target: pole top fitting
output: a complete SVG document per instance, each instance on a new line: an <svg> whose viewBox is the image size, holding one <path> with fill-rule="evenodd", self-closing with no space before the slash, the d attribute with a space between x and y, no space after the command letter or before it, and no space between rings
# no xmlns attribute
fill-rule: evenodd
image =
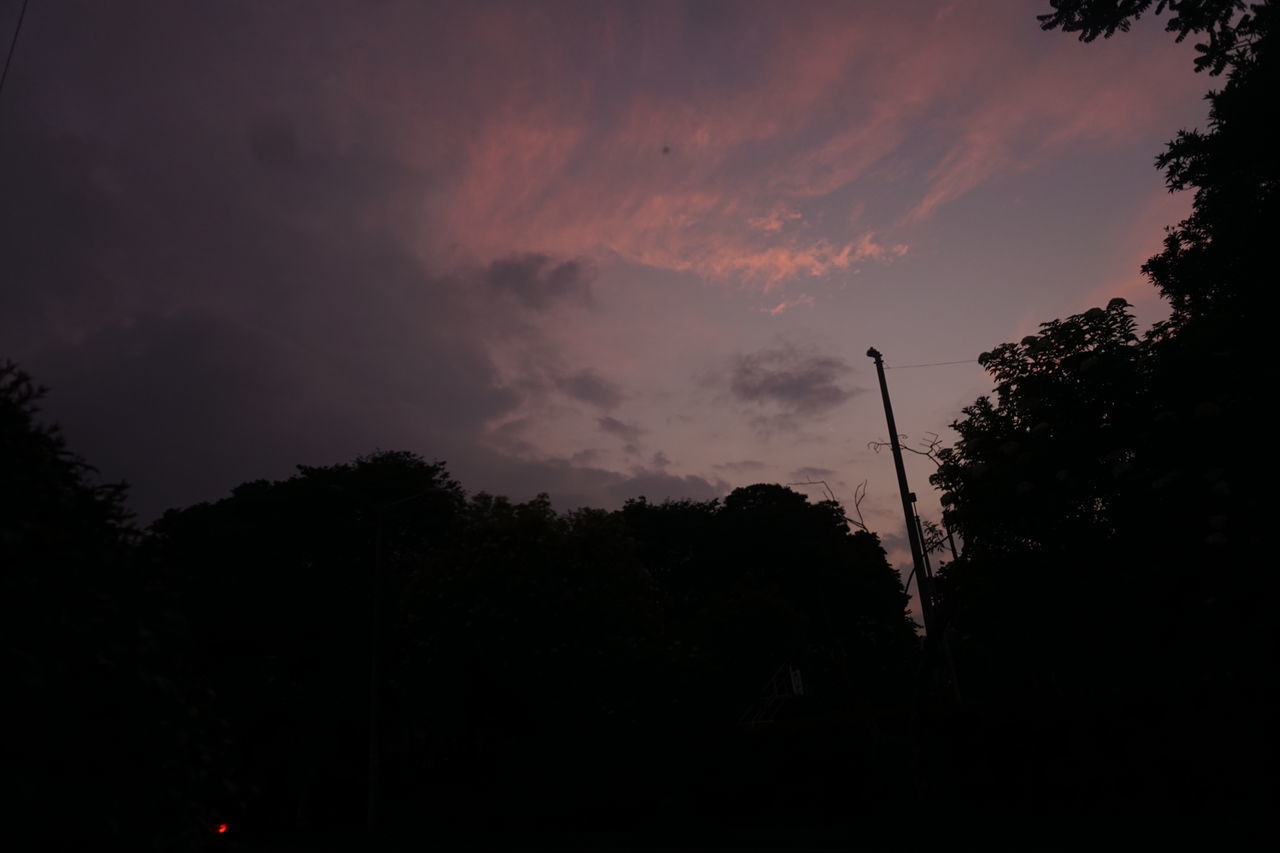
<svg viewBox="0 0 1280 853"><path fill-rule="evenodd" d="M882 354L873 347L867 350L866 355L871 358L879 362L882 358Z"/></svg>

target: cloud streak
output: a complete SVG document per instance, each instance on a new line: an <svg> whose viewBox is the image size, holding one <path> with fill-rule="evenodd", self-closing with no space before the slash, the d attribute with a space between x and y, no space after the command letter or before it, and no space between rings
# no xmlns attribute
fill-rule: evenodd
<svg viewBox="0 0 1280 853"><path fill-rule="evenodd" d="M696 24L691 6L655 9L638 28L618 6L601 5L573 50L562 56L542 51L534 38L513 39L511 28L544 33L549 23L516 6L498 32L481 31L472 48L482 57L509 50L496 65L523 67L518 101L506 81L483 75L467 104L496 106L453 123L474 133L443 188L441 235L483 257L515 247L565 256L597 255L759 288L853 272L862 264L890 264L907 253L913 227L981 185L1079 142L1129 139L1161 115L1160 67L1139 78L1117 73L1117 54L1096 55L1084 74L1070 40L1047 38L1036 53L1010 24L1022 21L1018 14L993 15L988 4L960 3L945 15L931 5L903 15L886 7L815 5L783 15L765 6L725 17L714 28ZM726 72L694 85L652 57L673 41ZM867 205L891 184L900 188L893 206ZM1031 71L999 77L1001 62L1027 64ZM560 82L569 75L579 82L568 90ZM582 67L603 70L583 78Z"/></svg>
<svg viewBox="0 0 1280 853"><path fill-rule="evenodd" d="M570 375L557 377L555 383L558 389L571 397L605 410L615 409L625 398L619 385L600 376L594 369L586 368Z"/></svg>

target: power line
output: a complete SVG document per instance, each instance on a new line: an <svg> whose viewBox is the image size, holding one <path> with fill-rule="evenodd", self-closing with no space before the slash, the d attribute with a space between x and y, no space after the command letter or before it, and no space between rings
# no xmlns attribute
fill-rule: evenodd
<svg viewBox="0 0 1280 853"><path fill-rule="evenodd" d="M962 360L937 362L905 365L885 366L885 370L895 369L916 368L937 366L963 364L974 364L978 363L978 359L964 359Z"/></svg>
<svg viewBox="0 0 1280 853"><path fill-rule="evenodd" d="M0 74L0 94L2 94L5 80L12 60L27 8L28 0L23 0L9 49L6 58L3 70Z"/></svg>

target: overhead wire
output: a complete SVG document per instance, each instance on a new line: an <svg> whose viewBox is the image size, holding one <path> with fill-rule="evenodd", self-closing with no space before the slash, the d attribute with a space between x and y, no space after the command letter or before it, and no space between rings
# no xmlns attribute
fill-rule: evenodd
<svg viewBox="0 0 1280 853"><path fill-rule="evenodd" d="M3 68L3 70L0 74L0 94L2 94L4 85L15 50L29 0L23 0L17 21Z"/></svg>
<svg viewBox="0 0 1280 853"><path fill-rule="evenodd" d="M914 364L902 365L885 366L885 370L896 369L917 368L938 366L962 364L976 364L979 360L970 358L961 360Z"/></svg>

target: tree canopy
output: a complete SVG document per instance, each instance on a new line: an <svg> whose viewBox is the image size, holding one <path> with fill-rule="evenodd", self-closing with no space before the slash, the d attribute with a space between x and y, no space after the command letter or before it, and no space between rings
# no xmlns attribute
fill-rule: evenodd
<svg viewBox="0 0 1280 853"><path fill-rule="evenodd" d="M1178 37L1201 36L1195 68L1227 76L1223 88L1209 93L1208 127L1179 133L1157 160L1171 190L1194 190L1191 216L1167 231L1163 250L1142 267L1172 308L1170 319L1140 335L1124 300L1040 326L1040 333L983 354L980 361L994 379L994 393L963 409L954 446L940 451L933 481L944 492L945 518L965 538L965 554L941 572L939 589L967 695L995 717L1007 715L1007 737L994 735L988 749L998 767L1016 766L1018 738L1038 742L1048 791L1073 801L1111 795L1104 778L1124 778L1138 800L1178 802L1198 809L1257 802L1260 767L1242 758L1261 735L1263 715L1259 694L1271 629L1257 590L1271 587L1256 559L1264 544L1269 485L1248 453L1231 440L1256 409L1258 391L1274 386L1274 360L1267 350L1272 280L1269 240L1277 225L1277 109L1274 47L1277 18L1273 3L1056 0L1041 25L1077 33L1084 42L1122 32L1147 11L1171 14L1166 27ZM1159 739L1177 740L1178 770L1165 764ZM1144 736L1121 733L1141 718Z"/></svg>
<svg viewBox="0 0 1280 853"><path fill-rule="evenodd" d="M1118 3L1093 0L1052 0L1053 12L1039 16L1044 29L1060 28L1087 41L1124 31L1154 5L1156 14L1170 13L1166 28L1181 39L1198 36L1196 69L1226 75L1225 86L1206 95L1210 105L1207 130L1181 130L1157 159L1170 189L1194 191L1193 211L1187 219L1167 231L1164 250L1144 264L1143 270L1171 304L1176 324L1195 318L1253 319L1270 294L1271 264L1269 240L1277 220L1277 189L1280 170L1280 107L1277 103L1276 37L1278 12L1274 3L1249 3L1233 0L1129 0Z"/></svg>
<svg viewBox="0 0 1280 853"><path fill-rule="evenodd" d="M24 849L39 849L57 839L80 845L115 843L139 849L184 849L204 837L216 803L225 793L217 757L221 735L217 722L204 715L205 686L188 678L185 669L185 619L161 593L154 574L137 550L139 532L130 525L122 485L98 483L92 468L69 449L58 429L41 421L38 404L46 392L14 363L0 364L0 597L8 732L4 766L13 782L7 836Z"/></svg>
<svg viewBox="0 0 1280 853"><path fill-rule="evenodd" d="M302 469L286 481L245 483L221 501L169 512L153 526L148 545L193 622L193 665L218 696L216 709L236 734L238 773L255 790L260 827L363 821L359 789L368 741L368 667L374 643L384 643L386 770L395 796L446 821L495 810L515 819L552 822L583 810L611 813L610 796L642 809L671 794L658 758L681 764L692 737L730 743L743 712L760 698L781 666L802 672L806 691L788 704L788 714L811 715L858 705L866 723L899 712L916 666L916 638L901 583L874 534L851 532L840 507L830 500L815 504L784 486L758 485L736 490L719 502L630 500L621 510L556 512L545 494L521 504L483 493L467 496L442 466L405 453L379 453L343 465ZM381 629L370 624L370 597L384 584ZM605 796L600 779L621 785Z"/></svg>

